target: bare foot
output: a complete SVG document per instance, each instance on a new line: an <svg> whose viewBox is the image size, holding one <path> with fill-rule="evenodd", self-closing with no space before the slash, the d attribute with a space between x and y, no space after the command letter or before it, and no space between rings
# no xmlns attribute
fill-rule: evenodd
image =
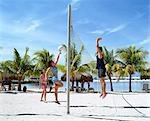
<svg viewBox="0 0 150 121"><path fill-rule="evenodd" d="M104 99L106 97L107 93L104 93L102 98Z"/></svg>
<svg viewBox="0 0 150 121"><path fill-rule="evenodd" d="M44 102L45 103L47 103L46 99Z"/></svg>
<svg viewBox="0 0 150 121"><path fill-rule="evenodd" d="M55 101L55 103L60 104L60 102L59 101Z"/></svg>
<svg viewBox="0 0 150 121"><path fill-rule="evenodd" d="M101 93L100 96L101 98L103 95L103 93Z"/></svg>

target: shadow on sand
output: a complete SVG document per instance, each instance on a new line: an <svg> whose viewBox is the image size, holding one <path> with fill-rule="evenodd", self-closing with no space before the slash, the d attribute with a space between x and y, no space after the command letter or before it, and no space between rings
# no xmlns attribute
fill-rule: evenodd
<svg viewBox="0 0 150 121"><path fill-rule="evenodd" d="M22 113L18 114L0 114L0 116L61 116L63 115L53 114L42 114L28 113Z"/></svg>
<svg viewBox="0 0 150 121"><path fill-rule="evenodd" d="M140 116L134 115L135 116L123 115L84 115L78 116L72 115L75 117L85 118L92 119L106 120L107 120L111 121L109 120L114 121L132 121L128 119L123 119L124 118L140 118L142 121L142 119L146 119L149 120L150 118L150 116L146 116L142 117L144 116ZM121 118L122 118L122 119L118 119ZM115 118L112 118L113 117Z"/></svg>
<svg viewBox="0 0 150 121"><path fill-rule="evenodd" d="M69 106L72 108L87 107L87 108L90 107L95 107L108 108L134 108L145 109L150 108L150 106L131 106L133 107L129 106L116 106L118 107L114 106L90 106L80 105L78 106Z"/></svg>

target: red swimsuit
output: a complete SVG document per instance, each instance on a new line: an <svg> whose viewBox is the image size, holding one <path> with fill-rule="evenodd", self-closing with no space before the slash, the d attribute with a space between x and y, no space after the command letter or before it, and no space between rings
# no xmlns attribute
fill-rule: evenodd
<svg viewBox="0 0 150 121"><path fill-rule="evenodd" d="M47 81L45 79L45 75L43 74L40 76L41 84L42 89L46 89L47 87Z"/></svg>

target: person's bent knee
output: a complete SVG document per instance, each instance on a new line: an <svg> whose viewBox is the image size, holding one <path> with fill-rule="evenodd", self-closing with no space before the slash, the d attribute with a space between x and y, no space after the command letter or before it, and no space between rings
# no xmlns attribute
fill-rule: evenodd
<svg viewBox="0 0 150 121"><path fill-rule="evenodd" d="M63 83L61 81L59 87L63 87Z"/></svg>
<svg viewBox="0 0 150 121"><path fill-rule="evenodd" d="M62 87L63 85L63 83L59 81L55 82L55 85L59 87Z"/></svg>

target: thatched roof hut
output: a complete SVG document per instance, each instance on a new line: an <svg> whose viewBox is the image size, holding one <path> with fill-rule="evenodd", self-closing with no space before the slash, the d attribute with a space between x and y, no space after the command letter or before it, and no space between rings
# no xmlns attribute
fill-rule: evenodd
<svg viewBox="0 0 150 121"><path fill-rule="evenodd" d="M78 80L80 82L93 82L93 78L91 74L87 73L79 73L81 74L76 74L73 80L72 76L70 80L70 81L74 81ZM61 80L64 81L66 81L66 74L65 74L61 76Z"/></svg>

